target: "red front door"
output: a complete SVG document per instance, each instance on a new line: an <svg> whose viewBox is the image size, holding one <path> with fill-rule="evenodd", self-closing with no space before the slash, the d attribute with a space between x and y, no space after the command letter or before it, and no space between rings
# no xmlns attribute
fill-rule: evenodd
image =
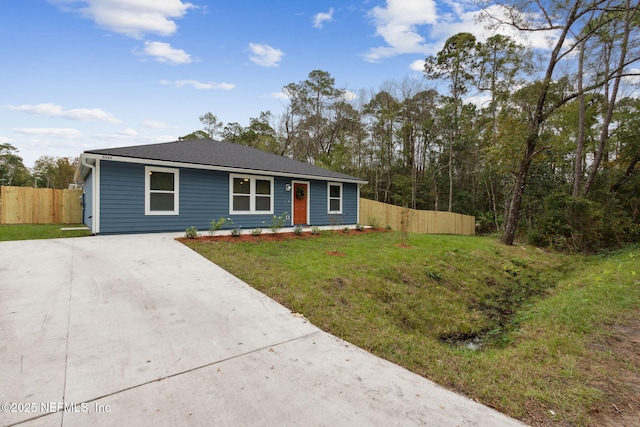
<svg viewBox="0 0 640 427"><path fill-rule="evenodd" d="M307 212L308 190L308 184L304 183L294 183L293 192L293 211L294 209L293 217L293 221L294 225L298 225L307 224Z"/></svg>

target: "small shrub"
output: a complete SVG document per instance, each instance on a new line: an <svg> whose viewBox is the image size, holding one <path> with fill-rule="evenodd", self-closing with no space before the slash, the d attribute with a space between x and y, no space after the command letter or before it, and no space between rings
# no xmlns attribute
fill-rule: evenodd
<svg viewBox="0 0 640 427"><path fill-rule="evenodd" d="M303 231L303 227L299 225L294 227L294 231L295 235L301 235Z"/></svg>
<svg viewBox="0 0 640 427"><path fill-rule="evenodd" d="M240 237L241 233L241 227L236 227L231 230L231 235L234 237Z"/></svg>
<svg viewBox="0 0 640 427"><path fill-rule="evenodd" d="M373 217L369 219L369 227L370 225L373 229L377 229L380 228L380 224L381 222L380 218L376 217Z"/></svg>
<svg viewBox="0 0 640 427"><path fill-rule="evenodd" d="M218 220L212 220L210 223L210 227L209 232L211 236L214 236L216 231L220 230L224 225L229 224L233 224L233 222L231 218L220 217Z"/></svg>
<svg viewBox="0 0 640 427"><path fill-rule="evenodd" d="M191 226L185 230L185 234L186 238L192 239L197 237L198 235L198 231L196 227L195 226Z"/></svg>
<svg viewBox="0 0 640 427"><path fill-rule="evenodd" d="M356 230L359 231L363 231L365 227L363 225L359 224L358 223L355 227Z"/></svg>
<svg viewBox="0 0 640 427"><path fill-rule="evenodd" d="M260 228L256 228L252 230L251 233L252 236L256 236L256 237L262 234L262 229Z"/></svg>
<svg viewBox="0 0 640 427"><path fill-rule="evenodd" d="M393 228L389 225L386 225L385 230L387 231L391 231L392 229Z"/></svg>
<svg viewBox="0 0 640 427"><path fill-rule="evenodd" d="M345 226L345 228L344 226L342 230L343 232L344 233L349 233L351 229L350 228Z"/></svg>
<svg viewBox="0 0 640 427"><path fill-rule="evenodd" d="M311 229L311 233L314 235L319 235L320 233L320 228L317 226L312 226Z"/></svg>
<svg viewBox="0 0 640 427"><path fill-rule="evenodd" d="M272 233L276 233L280 231L284 226L286 220L287 212L284 212L283 214L279 216L273 215L271 223L269 224L263 221L264 224L268 226Z"/></svg>

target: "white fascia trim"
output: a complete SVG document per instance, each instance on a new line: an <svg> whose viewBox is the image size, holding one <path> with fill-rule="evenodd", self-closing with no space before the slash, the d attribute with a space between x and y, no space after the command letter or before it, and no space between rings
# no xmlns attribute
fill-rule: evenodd
<svg viewBox="0 0 640 427"><path fill-rule="evenodd" d="M93 175L92 184L92 233L97 235L100 231L100 159L94 159L94 164L92 165L88 162L86 158L81 156L79 160L79 163L86 167L87 171L82 179L82 183L89 172L88 171L91 170Z"/></svg>
<svg viewBox="0 0 640 427"><path fill-rule="evenodd" d="M331 182L337 182L363 184L369 183L368 181L356 179L340 179L332 177L324 177L309 175L303 175L288 173L228 167L218 166L203 165L188 163L168 161L134 158L86 153L81 154L89 159L97 159L121 162L170 167L174 167L221 171L243 174L257 175L264 176L264 175L285 177L316 180Z"/></svg>

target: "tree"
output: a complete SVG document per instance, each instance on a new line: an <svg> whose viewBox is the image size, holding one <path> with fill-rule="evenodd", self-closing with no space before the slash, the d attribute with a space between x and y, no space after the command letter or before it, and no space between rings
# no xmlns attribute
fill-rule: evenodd
<svg viewBox="0 0 640 427"><path fill-rule="evenodd" d="M193 132L184 136L178 138L179 141L192 140L205 139L209 139L209 137L207 133L201 130L197 130Z"/></svg>
<svg viewBox="0 0 640 427"><path fill-rule="evenodd" d="M336 122L337 109L343 98L345 91L335 87L335 80L327 71L315 70L310 73L305 81L287 84L283 89L289 98L290 103L283 119L283 126L285 133L286 147L290 149L295 159L313 163L323 154L330 153L337 138L338 126Z"/></svg>
<svg viewBox="0 0 640 427"><path fill-rule="evenodd" d="M0 185L13 186L25 186L31 184L31 177L28 169L24 166L22 158L18 154L18 149L10 144L6 143L0 145Z"/></svg>
<svg viewBox="0 0 640 427"><path fill-rule="evenodd" d="M601 85L604 91L604 103L601 132L591 169L584 187L584 195L588 194L594 181L599 167L605 155L606 144L610 136L610 128L622 79L628 66L626 61L634 62L638 60L638 52L633 50L633 45L629 43L632 30L637 29L639 21L638 10L638 4L632 5L630 0L625 0L621 9L615 8L599 16L598 20L593 25L601 52L598 56L599 62L605 66L601 71L601 75L605 76Z"/></svg>
<svg viewBox="0 0 640 427"><path fill-rule="evenodd" d="M282 154L282 151L275 130L270 123L272 116L270 111L265 112L261 112L259 118L250 118L250 123L248 127L244 127L237 123L230 123L223 128L222 135L224 140L256 148L276 154Z"/></svg>
<svg viewBox="0 0 640 427"><path fill-rule="evenodd" d="M477 46L475 36L469 33L458 33L447 40L443 48L436 56L426 57L424 70L427 78L432 80L445 79L449 85L451 108L451 117L450 134L448 143L449 197L448 211L451 212L453 204L453 161L454 153L453 146L459 139L459 122L463 101L462 96L468 92L470 85L474 80L477 66Z"/></svg>
<svg viewBox="0 0 640 427"><path fill-rule="evenodd" d="M223 127L223 122L219 121L216 115L212 114L211 112L207 112L207 113L199 117L199 119L204 126L203 130L206 135L208 139L217 140Z"/></svg>
<svg viewBox="0 0 640 427"><path fill-rule="evenodd" d="M500 16L493 14L491 9L485 8L484 13L499 24L507 24L523 32L540 31L555 31L556 37L553 47L547 58L546 69L538 87L534 111L528 123L528 129L516 177L503 239L503 243L510 245L514 242L519 222L523 197L532 160L540 152L538 145L543 124L556 109L579 96L581 92L593 90L603 86L620 72L621 66L628 66L639 58L630 58L623 64L617 63L605 74L599 76L589 85L579 92L575 89L553 103L548 100L549 91L556 76L560 64L570 60L572 54L583 38L588 37L606 24L625 16L625 13L610 13L614 11L637 10L639 5L628 2L621 4L603 0L572 0L565 2L554 0L547 2L531 2L524 0L509 0L503 3L495 2L504 13ZM601 19L609 13L611 18Z"/></svg>
<svg viewBox="0 0 640 427"><path fill-rule="evenodd" d="M75 181L73 180L78 158L63 157L57 158L50 156L41 156L35 163L33 169L33 176L37 183L36 186L39 187L65 189Z"/></svg>

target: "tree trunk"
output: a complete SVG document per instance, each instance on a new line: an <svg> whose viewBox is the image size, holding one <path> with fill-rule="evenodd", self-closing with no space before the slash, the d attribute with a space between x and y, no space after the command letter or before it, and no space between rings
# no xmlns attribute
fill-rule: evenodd
<svg viewBox="0 0 640 427"><path fill-rule="evenodd" d="M624 72L624 67L628 51L628 45L630 29L630 21L635 14L631 14L629 1L627 0L624 23L623 37L620 46L620 54L617 69L615 69L615 77L613 80L613 86L611 95L608 94L609 85L605 83L605 97L606 113L603 119L602 129L597 150L592 167L584 187L584 195L588 194L595 179L599 167L603 159L606 148L606 143L609 138L609 127L612 120L613 114L615 108L617 95ZM608 58L605 58L606 64L606 76L609 72L609 63ZM613 49L612 45L609 49Z"/></svg>
<svg viewBox="0 0 640 427"><path fill-rule="evenodd" d="M516 178L511 202L506 222L504 236L503 234L502 242L507 245L512 245L515 239L520 215L521 206L529 170L534 153L535 146L537 135L530 135L527 142L527 148L520 165Z"/></svg>
<svg viewBox="0 0 640 427"><path fill-rule="evenodd" d="M584 63L585 47L586 39L580 44L580 49L578 69L578 90L580 94L579 97L579 116L578 131L574 163L574 169L573 180L574 178L572 197L578 197L580 193L581 182L583 177L583 160L586 119L585 95L583 92L583 77Z"/></svg>

